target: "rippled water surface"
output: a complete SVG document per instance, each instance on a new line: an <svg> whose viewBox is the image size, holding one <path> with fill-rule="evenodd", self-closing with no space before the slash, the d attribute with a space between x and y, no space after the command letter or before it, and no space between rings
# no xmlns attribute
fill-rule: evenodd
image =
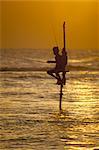
<svg viewBox="0 0 99 150"><path fill-rule="evenodd" d="M59 94L60 86L56 85L56 81L47 75L46 72L40 72L36 71L36 72L29 71L21 72L8 71L4 72L0 72L0 133L0 149L5 150L42 150L40 149L49 150L92 150L99 149L99 71L94 71L88 72L90 71L70 71L67 75L67 84L64 86L63 91L64 94L62 104L63 111L60 115L59 110Z"/></svg>
<svg viewBox="0 0 99 150"><path fill-rule="evenodd" d="M22 49L18 50L10 49L2 49L0 52L0 117L0 149L3 150L99 150L99 55L98 51L85 50L87 51L68 50L68 63L70 67L67 76L67 82L63 89L62 112L59 112L59 94L60 88L52 77L48 76L45 69L52 66L46 63L47 60L53 59L53 56L50 50L30 50Z"/></svg>

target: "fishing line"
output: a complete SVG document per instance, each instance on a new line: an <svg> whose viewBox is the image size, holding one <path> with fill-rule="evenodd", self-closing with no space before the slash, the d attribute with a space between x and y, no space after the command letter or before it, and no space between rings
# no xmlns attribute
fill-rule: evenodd
<svg viewBox="0 0 99 150"><path fill-rule="evenodd" d="M58 46L58 41L56 35L54 26L52 22L52 20L50 25L52 30L53 38L54 36L55 45Z"/></svg>
<svg viewBox="0 0 99 150"><path fill-rule="evenodd" d="M55 31L55 27L53 23L55 20L53 17L54 12L53 9L54 5L52 3L52 1L50 7L51 5L51 10L50 8L51 12L49 13L50 15L49 16L49 20L50 30L52 34L53 38L51 38L55 40L54 41L50 43L55 43L55 46L58 46L58 42L57 37Z"/></svg>

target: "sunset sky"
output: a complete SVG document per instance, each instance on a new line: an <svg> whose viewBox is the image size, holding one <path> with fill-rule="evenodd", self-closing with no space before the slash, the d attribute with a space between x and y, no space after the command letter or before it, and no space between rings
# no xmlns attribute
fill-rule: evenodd
<svg viewBox="0 0 99 150"><path fill-rule="evenodd" d="M94 50L99 48L99 1L97 0L63 0L47 0L23 1L25 0L19 1L7 1L3 0L5 1L0 1L1 12L0 13L0 38L1 36L0 44L0 48L20 48L47 49L51 48L56 45L60 46L58 47L63 47L63 40L62 25L65 20L66 22L66 26L67 48L70 49L84 49L82 50L90 49Z"/></svg>

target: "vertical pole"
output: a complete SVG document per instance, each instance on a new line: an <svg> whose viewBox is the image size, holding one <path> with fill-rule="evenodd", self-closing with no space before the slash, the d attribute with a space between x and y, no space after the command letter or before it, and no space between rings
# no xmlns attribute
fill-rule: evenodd
<svg viewBox="0 0 99 150"><path fill-rule="evenodd" d="M61 83L60 88L60 97L59 108L60 112L62 109L62 95L63 95L62 91L63 85Z"/></svg>
<svg viewBox="0 0 99 150"><path fill-rule="evenodd" d="M60 98L59 107L60 113L62 110L62 98L63 92L62 94L63 83L61 83L60 88ZM65 22L64 20L63 27L63 40L64 46L64 50L66 50L66 45L65 32Z"/></svg>
<svg viewBox="0 0 99 150"><path fill-rule="evenodd" d="M65 33L66 35L65 30L65 21L63 24L63 40L64 46L64 50L66 50L66 37Z"/></svg>
<svg viewBox="0 0 99 150"><path fill-rule="evenodd" d="M60 113L62 110L62 98L63 92L62 94L63 83L61 83L60 88L60 98L59 107ZM64 20L63 27L63 37L64 49L66 52L66 42L65 29L65 22Z"/></svg>

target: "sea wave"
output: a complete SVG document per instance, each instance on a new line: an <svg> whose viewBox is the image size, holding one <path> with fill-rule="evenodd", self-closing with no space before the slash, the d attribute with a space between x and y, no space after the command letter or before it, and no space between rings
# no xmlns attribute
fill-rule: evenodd
<svg viewBox="0 0 99 150"><path fill-rule="evenodd" d="M33 67L2 67L1 66L0 71L46 71L52 68L49 67L39 67L41 68ZM99 68L98 67L84 66L78 66L68 65L66 68L66 70L67 72L72 71L99 71Z"/></svg>

